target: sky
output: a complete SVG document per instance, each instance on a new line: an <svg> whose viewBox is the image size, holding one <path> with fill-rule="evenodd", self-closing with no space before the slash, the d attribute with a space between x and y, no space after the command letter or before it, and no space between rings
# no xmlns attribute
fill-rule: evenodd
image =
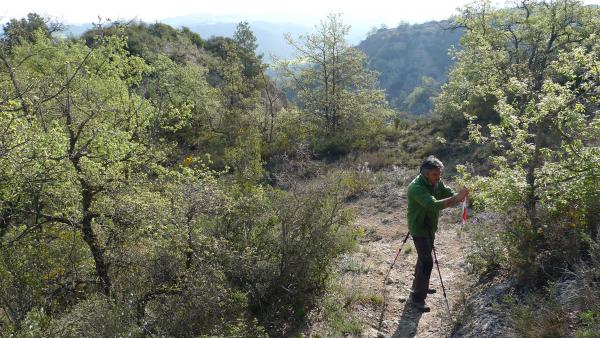
<svg viewBox="0 0 600 338"><path fill-rule="evenodd" d="M33 11L56 19L64 23L75 24L98 22L98 16L107 19L140 19L147 22L153 22L175 17L200 14L203 18L210 17L217 21L238 21L243 20L252 21L289 22L313 24L326 17L329 12L343 13L344 21L348 23L395 26L401 22L417 23L433 20L445 19L455 13L457 8L471 2L471 0L365 0L360 1L344 0L302 0L298 1L276 0L149 0L144 1L134 0L109 0L93 1L71 0L2 0L3 4L0 7L0 22L5 22L12 18L20 18ZM585 3L600 3L600 0L584 0ZM503 6L507 1L493 1Z"/></svg>

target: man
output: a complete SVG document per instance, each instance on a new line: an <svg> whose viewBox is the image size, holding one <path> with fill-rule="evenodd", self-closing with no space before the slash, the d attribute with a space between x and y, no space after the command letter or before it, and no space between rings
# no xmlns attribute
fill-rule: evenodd
<svg viewBox="0 0 600 338"><path fill-rule="evenodd" d="M435 293L435 289L429 289L429 281L433 266L432 251L440 210L453 206L463 201L469 193L465 187L457 194L443 184L441 177L444 166L440 160L433 156L430 156L421 163L420 174L408 185L408 207L407 214L409 231L412 236L418 256L415 271L411 295L412 302L416 308L423 312L429 312L430 308L426 305L425 300L428 294Z"/></svg>

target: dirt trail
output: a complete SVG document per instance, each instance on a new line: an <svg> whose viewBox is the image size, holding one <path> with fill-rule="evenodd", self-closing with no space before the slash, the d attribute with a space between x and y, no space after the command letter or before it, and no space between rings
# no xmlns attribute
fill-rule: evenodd
<svg viewBox="0 0 600 338"><path fill-rule="evenodd" d="M365 228L365 235L360 244L360 250L345 258L364 268L351 270L342 273L342 278L347 285L368 293L383 296L384 304L378 305L357 303L352 306L352 311L364 322L363 337L443 337L447 335L448 315L436 266L432 272L430 287L437 289L437 293L429 296L427 300L432 312L422 314L415 310L408 299L413 276L414 267L417 257L412 238L408 239L387 281L384 279L407 231L406 209L407 203L404 187L390 182L377 188L368 195L351 202L348 206L354 208L357 214L356 225ZM442 212L436 240L436 250L443 280L451 310L460 300L462 292L472 285L464 269L465 248L468 247L468 234L463 230L460 221L460 209L451 208Z"/></svg>

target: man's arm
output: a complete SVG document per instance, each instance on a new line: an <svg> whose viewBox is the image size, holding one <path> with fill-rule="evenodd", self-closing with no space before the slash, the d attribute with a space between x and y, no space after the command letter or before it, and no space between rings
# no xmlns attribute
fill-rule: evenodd
<svg viewBox="0 0 600 338"><path fill-rule="evenodd" d="M438 184L440 185L440 191L442 196L440 197L445 198L451 197L455 195L455 192L449 187L445 186L445 185L441 180Z"/></svg>
<svg viewBox="0 0 600 338"><path fill-rule="evenodd" d="M451 207L463 201L468 194L468 189L464 188L458 193L453 196L442 200L445 208Z"/></svg>
<svg viewBox="0 0 600 338"><path fill-rule="evenodd" d="M437 199L433 196L425 188L418 186L413 186L409 191L410 196L418 203L426 209L440 210L456 204L460 201L458 199L459 194L443 199Z"/></svg>
<svg viewBox="0 0 600 338"><path fill-rule="evenodd" d="M432 196L427 190L419 186L415 186L409 190L409 193L414 200L422 206L427 209L431 208L439 210L447 208L455 205L461 202L468 195L468 191L465 187L457 194L447 198L443 199L437 199Z"/></svg>
<svg viewBox="0 0 600 338"><path fill-rule="evenodd" d="M448 200L444 208L450 207L455 205L463 201L466 196L468 196L468 191L464 186L458 194L454 192L451 188L444 185L442 181L440 181L440 183L439 181L441 194L445 199L446 200ZM456 199L454 200L450 200L449 197L456 197Z"/></svg>

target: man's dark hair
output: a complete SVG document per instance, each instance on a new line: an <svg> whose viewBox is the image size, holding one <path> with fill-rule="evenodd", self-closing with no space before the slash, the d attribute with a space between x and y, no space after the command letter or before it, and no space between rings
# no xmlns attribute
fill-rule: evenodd
<svg viewBox="0 0 600 338"><path fill-rule="evenodd" d="M430 171L430 170L435 169L443 170L444 166L442 162L439 159L432 155L431 155L425 159L422 163L420 168L420 172L421 174L425 174Z"/></svg>

